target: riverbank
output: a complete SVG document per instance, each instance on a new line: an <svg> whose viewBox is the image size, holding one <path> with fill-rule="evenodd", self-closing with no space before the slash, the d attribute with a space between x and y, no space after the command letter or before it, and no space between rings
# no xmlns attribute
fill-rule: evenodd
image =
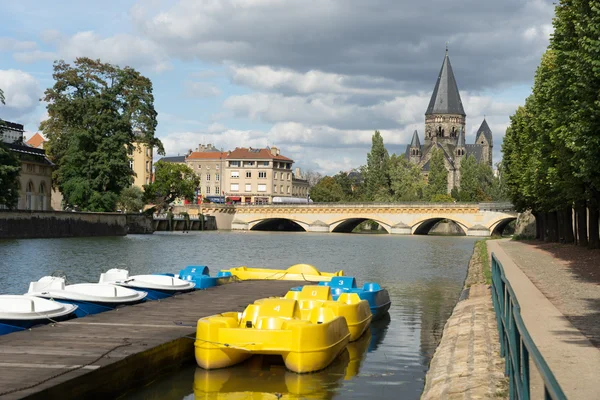
<svg viewBox="0 0 600 400"><path fill-rule="evenodd" d="M440 343L435 352L426 376L425 385L421 399L486 398L508 398L508 380L504 376L504 360L500 355L500 348L496 318L492 303L490 286L486 284L483 259L488 255L483 253L485 246L475 244L473 254L470 261L462 295L445 325Z"/></svg>

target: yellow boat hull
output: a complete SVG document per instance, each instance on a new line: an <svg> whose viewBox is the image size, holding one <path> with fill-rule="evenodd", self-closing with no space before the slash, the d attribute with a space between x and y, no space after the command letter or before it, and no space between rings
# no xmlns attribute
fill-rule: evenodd
<svg viewBox="0 0 600 400"><path fill-rule="evenodd" d="M334 315L345 318L350 334L350 341L352 342L359 339L369 327L372 319L372 315L369 304L367 300L361 300L357 293L342 293L337 300L333 302L331 294L331 288L328 286L306 285L299 291L289 291L284 298L298 300L301 312L301 318L305 320L315 307L324 307L332 309Z"/></svg>
<svg viewBox="0 0 600 400"><path fill-rule="evenodd" d="M203 318L198 321L195 348L195 356L199 366L206 369L225 368L241 362L254 354L280 355L289 370L300 373L317 371L326 367L344 350L350 339L350 334L345 320L326 308L316 309L305 319L300 319L301 314L297 301L288 299L269 299L257 304L250 304L243 313L229 313Z"/></svg>
<svg viewBox="0 0 600 400"><path fill-rule="evenodd" d="M302 281L319 282L324 281L329 282L333 277L345 275L342 270L333 273L321 272L313 266L308 264L297 264L285 270L250 268L244 266L223 270L221 272L229 272L234 276L241 280L283 280Z"/></svg>

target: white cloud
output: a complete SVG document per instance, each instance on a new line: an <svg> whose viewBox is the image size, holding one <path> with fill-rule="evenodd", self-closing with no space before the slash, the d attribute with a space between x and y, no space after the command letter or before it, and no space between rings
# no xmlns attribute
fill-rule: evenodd
<svg viewBox="0 0 600 400"><path fill-rule="evenodd" d="M11 69L9 70L0 70L0 87L3 91L5 96L6 105L0 105L0 118L11 120L15 120L21 118L30 113L38 107L39 103L39 99L42 94L38 81L31 75L23 71Z"/></svg>
<svg viewBox="0 0 600 400"><path fill-rule="evenodd" d="M7 51L11 52L14 51L33 50L37 48L37 43L30 41L22 41L12 38L0 37L0 51Z"/></svg>
<svg viewBox="0 0 600 400"><path fill-rule="evenodd" d="M252 67L232 65L230 68L233 82L250 87L254 89L302 94L325 93L389 96L399 94L398 82L380 77L360 76L353 76L324 72L317 70L313 70L303 73L298 72L288 68L275 68L268 66L252 66Z"/></svg>
<svg viewBox="0 0 600 400"><path fill-rule="evenodd" d="M92 31L79 32L70 37L52 30L42 32L42 40L55 46L55 52L47 52L36 50L14 54L17 61L29 62L59 58L71 61L78 57L87 57L122 66L129 66L137 68L148 67L155 71L159 72L173 68L171 64L163 50L150 40L127 34L119 34L107 37L103 37Z"/></svg>
<svg viewBox="0 0 600 400"><path fill-rule="evenodd" d="M217 87L209 83L203 82L186 81L184 83L185 89L188 94L192 96L201 97L213 97L221 95L221 90Z"/></svg>
<svg viewBox="0 0 600 400"><path fill-rule="evenodd" d="M51 61L55 60L59 58L57 54L53 52L49 52L38 50L32 50L34 51L17 52L13 53L13 57L17 62L26 63L32 63L40 61Z"/></svg>

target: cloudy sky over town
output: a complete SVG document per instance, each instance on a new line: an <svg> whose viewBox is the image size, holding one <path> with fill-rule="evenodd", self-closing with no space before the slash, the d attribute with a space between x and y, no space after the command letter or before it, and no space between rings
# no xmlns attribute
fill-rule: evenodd
<svg viewBox="0 0 600 400"><path fill-rule="evenodd" d="M423 141L424 114L443 60L446 43L467 116L467 143L472 143L485 114L494 135L494 163L500 160L501 141L510 116L529 94L535 69L552 33L553 0L318 0L197 0L159 1L105 0L101 2L67 1L56 2L0 0L2 19L0 26L0 87L5 91L6 105L0 107L0 118L24 124L30 138L46 115L45 104L39 101L45 89L52 86L52 61L59 59L70 61L81 55L124 66L130 65L152 79L159 122L157 134L164 143L167 155L182 155L204 142L223 148L276 146L303 168L331 174L365 164L374 129L381 131L390 154L403 152L415 128Z"/></svg>

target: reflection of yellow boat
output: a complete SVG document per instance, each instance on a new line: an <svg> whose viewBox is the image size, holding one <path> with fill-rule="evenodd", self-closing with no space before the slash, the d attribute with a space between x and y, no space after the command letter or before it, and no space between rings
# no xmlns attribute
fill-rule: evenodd
<svg viewBox="0 0 600 400"><path fill-rule="evenodd" d="M370 339L370 334L368 330L358 341L348 344L347 349L328 367L321 371L309 374L297 374L287 371L282 365L274 364L269 357L255 356L244 363L228 369L208 370L197 368L194 379L194 392L196 400L205 399L223 400L248 399L327 399L333 398L341 383L341 379L349 380L357 374Z"/></svg>
<svg viewBox="0 0 600 400"><path fill-rule="evenodd" d="M357 340L368 329L372 316L368 301L360 299L359 295L355 293L342 293L336 301L332 301L331 288L328 286L312 285L302 286L302 291L289 291L284 298L297 300L300 307L302 319L307 319L310 314L315 308L322 307L331 308L336 316L345 317L350 333L350 341ZM258 300L258 303L264 300Z"/></svg>
<svg viewBox="0 0 600 400"><path fill-rule="evenodd" d="M204 318L198 320L195 347L195 354L198 365L203 368L210 369L229 367L245 360L253 354L270 354L281 355L287 368L298 373L317 371L329 365L346 346L351 337L345 320L335 314L333 309L328 307L318 307L309 312L306 319L301 319L301 312L298 302L292 299L272 298L249 305L243 313L230 312Z"/></svg>
<svg viewBox="0 0 600 400"><path fill-rule="evenodd" d="M330 281L332 277L343 276L344 274L342 270L334 273L321 272L313 266L308 264L296 264L285 270L250 268L243 266L220 271L223 273L229 273L241 280L284 280L307 281L315 282Z"/></svg>

